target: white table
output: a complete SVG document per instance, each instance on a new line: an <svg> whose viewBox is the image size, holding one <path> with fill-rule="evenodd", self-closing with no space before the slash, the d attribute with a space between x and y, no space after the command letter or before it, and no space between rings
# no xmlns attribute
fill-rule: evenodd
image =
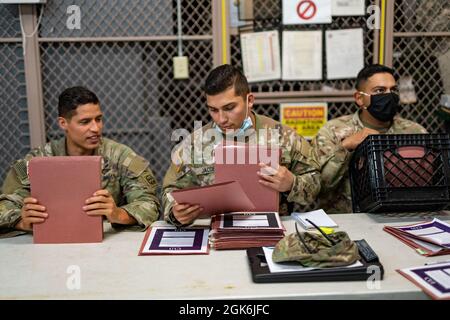
<svg viewBox="0 0 450 320"><path fill-rule="evenodd" d="M365 281L353 282L288 283L258 284L252 282L245 250L211 251L209 255L169 256L138 256L138 251L144 236L143 232L116 232L112 230L106 231L104 242L96 244L84 244L36 245L32 243L32 236L28 234L18 237L0 240L0 299L242 299L424 299L428 298L421 290L395 271L399 268L422 265L426 262L444 259L443 257L427 258L421 256L412 249L382 230L386 223L378 220L378 216L362 214L343 214L331 216L339 225L339 230L346 230L353 240L365 238L378 254L385 269L384 280L380 282L380 288L370 289ZM293 232L293 221L284 221L288 232ZM76 289L75 275L79 269L80 288ZM400 224L421 220L416 218L404 220ZM399 223L388 223L393 226Z"/></svg>

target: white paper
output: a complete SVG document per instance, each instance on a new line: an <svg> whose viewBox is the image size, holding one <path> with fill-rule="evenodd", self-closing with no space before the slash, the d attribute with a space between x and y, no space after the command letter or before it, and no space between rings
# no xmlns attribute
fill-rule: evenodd
<svg viewBox="0 0 450 320"><path fill-rule="evenodd" d="M194 243L194 236L188 237L169 237L165 236L161 239L160 246L161 247L192 247Z"/></svg>
<svg viewBox="0 0 450 320"><path fill-rule="evenodd" d="M241 34L241 48L244 71L247 78L248 82L253 82L280 79L281 75L279 38L278 31L266 31L268 32L245 33Z"/></svg>
<svg viewBox="0 0 450 320"><path fill-rule="evenodd" d="M299 272L310 271L319 268L305 267L300 265L300 263L296 264L289 264L277 263L273 262L272 257L273 252L274 248L272 247L263 247L263 249L268 266L271 273L290 272ZM354 264L343 267L344 268L349 268L362 266L362 263L360 261L356 261Z"/></svg>
<svg viewBox="0 0 450 320"><path fill-rule="evenodd" d="M439 283L446 289L450 289L450 269L447 269L443 270L438 270L430 271L426 272L427 275L434 280Z"/></svg>
<svg viewBox="0 0 450 320"><path fill-rule="evenodd" d="M269 225L267 219L247 219L243 220L233 220L233 227L268 227Z"/></svg>
<svg viewBox="0 0 450 320"><path fill-rule="evenodd" d="M355 29L350 29L332 30L326 31L326 52L327 74L327 79L335 79L356 78L357 74L364 66L363 30L360 28Z"/></svg>
<svg viewBox="0 0 450 320"><path fill-rule="evenodd" d="M335 221L330 218L323 209L300 213L298 212L294 212L290 215L297 221L306 229L314 229L314 226L305 219L311 220L315 224L320 227L328 227L333 228L338 226Z"/></svg>
<svg viewBox="0 0 450 320"><path fill-rule="evenodd" d="M266 230L284 230L278 212L232 212L225 214L221 214L220 217L219 229L244 228L260 228ZM233 225L224 227L225 216L232 216ZM270 216L274 217L276 221L275 225L270 225ZM252 226L247 223L247 225L245 221L257 221L255 222L249 222L253 224L257 224L256 226ZM241 225L240 227L236 225L237 222ZM244 222L238 222L240 220L243 220Z"/></svg>
<svg viewBox="0 0 450 320"><path fill-rule="evenodd" d="M365 0L332 0L331 4L331 8L332 16L364 16L365 14Z"/></svg>
<svg viewBox="0 0 450 320"><path fill-rule="evenodd" d="M450 243L450 234L446 232L442 232L440 233L431 235L423 236L422 237L429 240L433 241L443 246L448 246Z"/></svg>
<svg viewBox="0 0 450 320"><path fill-rule="evenodd" d="M282 80L322 80L322 31L283 31L282 48Z"/></svg>
<svg viewBox="0 0 450 320"><path fill-rule="evenodd" d="M408 239L409 240L417 244L434 253L438 252L444 249L442 246L440 246L427 242L416 239L411 237L407 237Z"/></svg>
<svg viewBox="0 0 450 320"><path fill-rule="evenodd" d="M431 227L427 228L414 230L408 230L408 232L414 235L420 236L432 234L444 232L439 228L435 227Z"/></svg>
<svg viewBox="0 0 450 320"><path fill-rule="evenodd" d="M307 24L328 23L332 23L331 10L331 0L282 0L282 16L283 24L287 25L294 24Z"/></svg>

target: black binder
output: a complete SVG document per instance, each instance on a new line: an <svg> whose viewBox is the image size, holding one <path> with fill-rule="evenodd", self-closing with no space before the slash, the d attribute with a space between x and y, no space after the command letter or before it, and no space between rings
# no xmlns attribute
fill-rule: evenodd
<svg viewBox="0 0 450 320"><path fill-rule="evenodd" d="M308 282L343 281L365 281L375 274L373 272L380 272L378 280L382 280L384 275L384 270L382 264L378 261L369 263L362 258L361 258L360 262L364 265L357 267L348 268L342 267L318 269L309 271L297 272L287 272L271 273L266 261L264 253L262 248L251 248L246 250L249 261L252 278L255 283L291 282Z"/></svg>

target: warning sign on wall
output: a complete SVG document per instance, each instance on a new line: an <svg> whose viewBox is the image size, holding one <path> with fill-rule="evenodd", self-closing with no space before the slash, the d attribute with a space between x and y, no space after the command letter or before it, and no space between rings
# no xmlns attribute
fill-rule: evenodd
<svg viewBox="0 0 450 320"><path fill-rule="evenodd" d="M320 102L316 103L312 102L313 103L286 103L280 105L280 121L281 123L290 127L295 130L298 134L309 140L314 138L320 129L327 121L327 103Z"/></svg>
<svg viewBox="0 0 450 320"><path fill-rule="evenodd" d="M332 19L331 14L331 0L283 0L282 4L283 6L282 10L283 16L283 24L308 24L331 23Z"/></svg>

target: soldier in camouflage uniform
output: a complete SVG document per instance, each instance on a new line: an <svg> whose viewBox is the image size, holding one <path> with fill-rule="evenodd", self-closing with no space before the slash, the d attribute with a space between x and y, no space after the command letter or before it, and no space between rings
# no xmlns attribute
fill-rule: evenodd
<svg viewBox="0 0 450 320"><path fill-rule="evenodd" d="M220 142L209 138L213 136L229 141L244 136L242 142L270 146L279 146L281 150L280 166L272 176L259 174L262 184L280 192L280 214L287 214L292 211L291 204L295 202L303 205L307 205L314 201L320 189L320 178L318 172L318 165L311 159L311 149L309 144L304 138L297 135L294 130L267 117L256 114L251 110L254 102L254 97L249 91L249 87L245 76L237 69L229 65L222 65L213 70L205 81L205 88L208 110L214 121L196 130L182 141L174 150L172 154L172 163L164 178L163 195L164 214L166 221L178 226L189 224L201 214L202 208L194 204L178 204L168 195L171 191L189 187L211 185L214 181L214 156L212 150ZM268 169L265 165L261 164L261 169ZM202 153L201 150L210 150Z"/></svg>
<svg viewBox="0 0 450 320"><path fill-rule="evenodd" d="M426 133L425 129L419 124L402 118L396 115L399 103L399 98L393 69L379 65L370 65L360 71L356 80L356 90L354 97L359 109L355 114L343 116L330 121L322 127L312 142L313 153L316 160L321 166L321 177L322 181L321 192L319 196L319 206L329 213L352 213L351 198L351 192L348 169L350 159L355 148L370 134L409 134Z"/></svg>
<svg viewBox="0 0 450 320"><path fill-rule="evenodd" d="M134 229L143 230L158 218L160 205L156 195L156 181L147 161L136 154L133 150L126 146L102 137L102 114L98 99L94 93L82 87L74 87L66 90L60 95L58 108L59 114L58 121L60 126L65 132L65 138L49 142L45 146L34 149L21 160L16 161L7 175L0 197L0 233L10 236L32 230L32 224L41 223L48 217L45 207L39 204L39 199L30 198L30 186L27 171L28 161L34 157L99 155L103 157L102 162L102 189L94 193L83 208L88 215L95 216L102 215L115 227L128 225Z"/></svg>

